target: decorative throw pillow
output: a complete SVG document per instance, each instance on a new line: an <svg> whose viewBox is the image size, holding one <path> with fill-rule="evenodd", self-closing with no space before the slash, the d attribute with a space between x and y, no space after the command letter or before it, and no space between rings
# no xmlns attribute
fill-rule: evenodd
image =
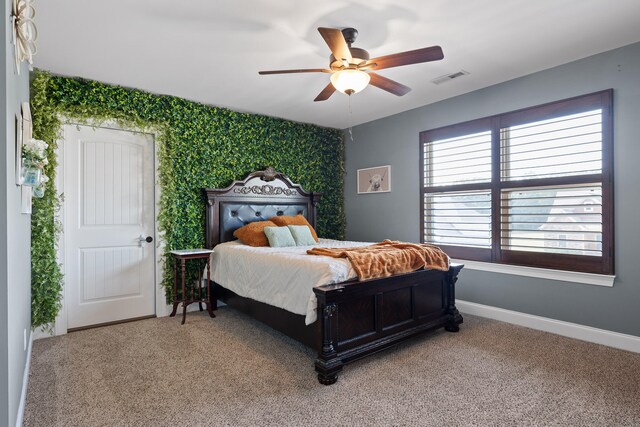
<svg viewBox="0 0 640 427"><path fill-rule="evenodd" d="M273 227L269 226L264 228L264 233L266 236L271 247L279 247L296 246L296 242L293 237L288 227Z"/></svg>
<svg viewBox="0 0 640 427"><path fill-rule="evenodd" d="M264 231L264 227L274 227L277 225L270 221L255 221L257 222L252 222L234 231L233 236L239 239L244 243L251 246L270 246Z"/></svg>
<svg viewBox="0 0 640 427"><path fill-rule="evenodd" d="M304 225L308 226L313 237L316 242L318 241L318 237L315 231L311 225L303 215L298 215L294 216L275 216L268 219L273 222L278 226L297 225Z"/></svg>
<svg viewBox="0 0 640 427"><path fill-rule="evenodd" d="M313 237L310 230L308 226L302 225L288 225L287 227L294 239L297 246L308 246L313 245L317 242Z"/></svg>

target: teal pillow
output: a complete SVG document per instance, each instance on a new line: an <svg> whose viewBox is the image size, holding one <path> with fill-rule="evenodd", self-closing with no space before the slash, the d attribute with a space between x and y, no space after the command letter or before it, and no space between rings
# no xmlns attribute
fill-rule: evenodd
<svg viewBox="0 0 640 427"><path fill-rule="evenodd" d="M314 245L317 243L312 234L308 226L304 225L288 225L287 227L294 239L297 246L307 246Z"/></svg>
<svg viewBox="0 0 640 427"><path fill-rule="evenodd" d="M264 232L268 240L271 247L279 247L296 246L296 242L293 237L291 233L287 227L265 227Z"/></svg>

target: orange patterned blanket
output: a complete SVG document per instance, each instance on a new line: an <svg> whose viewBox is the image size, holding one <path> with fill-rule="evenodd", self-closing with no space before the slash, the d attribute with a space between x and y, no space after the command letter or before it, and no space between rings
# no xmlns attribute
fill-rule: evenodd
<svg viewBox="0 0 640 427"><path fill-rule="evenodd" d="M306 251L312 255L323 255L338 258L348 258L354 267L360 281L375 278L386 277L409 272L424 268L428 268L445 271L449 270L449 257L439 248L433 245L409 243L387 240L368 246L349 248L316 248Z"/></svg>

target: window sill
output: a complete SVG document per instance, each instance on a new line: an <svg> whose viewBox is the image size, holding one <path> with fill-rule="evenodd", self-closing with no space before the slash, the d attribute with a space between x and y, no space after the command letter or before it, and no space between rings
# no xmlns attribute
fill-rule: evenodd
<svg viewBox="0 0 640 427"><path fill-rule="evenodd" d="M493 263L456 259L452 259L451 262L464 264L466 269L483 271L539 278L558 281L570 282L607 287L613 287L614 283L615 275L606 275L557 270Z"/></svg>

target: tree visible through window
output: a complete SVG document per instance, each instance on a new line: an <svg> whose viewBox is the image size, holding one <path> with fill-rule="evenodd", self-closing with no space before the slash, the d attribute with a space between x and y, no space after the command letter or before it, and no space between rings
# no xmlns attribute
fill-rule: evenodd
<svg viewBox="0 0 640 427"><path fill-rule="evenodd" d="M468 259L607 274L613 274L613 202L612 195L613 163L612 121L611 112L612 94L610 90L420 133L423 213L422 241L439 245L453 257Z"/></svg>

